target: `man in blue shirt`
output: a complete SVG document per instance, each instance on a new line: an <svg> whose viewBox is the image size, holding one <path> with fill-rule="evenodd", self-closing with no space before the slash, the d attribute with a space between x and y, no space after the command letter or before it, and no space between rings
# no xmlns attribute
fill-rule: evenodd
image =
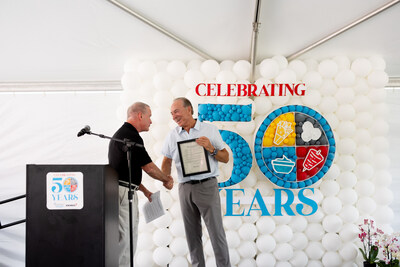
<svg viewBox="0 0 400 267"><path fill-rule="evenodd" d="M179 192L179 196L187 240L193 267L205 267L205 262L202 241L202 233L201 218L203 218L207 228L214 251L216 262L218 267L222 267L230 266L229 251L223 226L217 176L219 175L218 168L218 162L228 163L229 159L229 152L224 148L225 144L218 130L214 125L201 122L193 117L193 107L189 100L185 98L178 98L173 101L171 108L172 119L179 125L171 131L167 137L162 150L164 157L161 169L167 175L171 175L171 169L172 161L174 161L178 172ZM183 175L182 164L179 155L178 142L196 138L196 143L206 149L210 167L210 172L184 177Z"/></svg>

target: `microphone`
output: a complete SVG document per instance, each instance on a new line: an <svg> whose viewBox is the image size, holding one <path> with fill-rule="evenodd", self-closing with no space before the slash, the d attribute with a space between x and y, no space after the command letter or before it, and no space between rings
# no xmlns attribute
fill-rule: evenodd
<svg viewBox="0 0 400 267"><path fill-rule="evenodd" d="M86 125L85 127L80 130L80 132L78 132L77 137L79 137L83 135L88 133L89 135L90 133L90 126Z"/></svg>

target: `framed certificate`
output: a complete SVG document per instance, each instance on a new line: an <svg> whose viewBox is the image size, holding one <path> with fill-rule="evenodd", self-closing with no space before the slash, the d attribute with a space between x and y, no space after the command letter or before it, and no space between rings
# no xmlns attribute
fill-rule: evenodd
<svg viewBox="0 0 400 267"><path fill-rule="evenodd" d="M184 177L205 173L211 172L210 166L206 149L196 143L196 139L190 139L192 140L187 140L176 143L178 144L178 150L182 168L182 172Z"/></svg>

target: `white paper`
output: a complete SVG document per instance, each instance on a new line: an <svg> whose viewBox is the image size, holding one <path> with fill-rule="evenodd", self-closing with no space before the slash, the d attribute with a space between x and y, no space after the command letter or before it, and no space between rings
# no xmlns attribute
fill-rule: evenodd
<svg viewBox="0 0 400 267"><path fill-rule="evenodd" d="M165 213L160 197L160 191L154 192L151 196L152 201L150 203L149 201L144 204L143 208L143 212L145 219L146 223L148 223L156 219L165 214Z"/></svg>

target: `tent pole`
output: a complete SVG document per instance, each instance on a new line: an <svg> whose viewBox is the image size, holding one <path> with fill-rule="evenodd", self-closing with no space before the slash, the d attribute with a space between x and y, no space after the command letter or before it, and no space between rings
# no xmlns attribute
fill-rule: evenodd
<svg viewBox="0 0 400 267"><path fill-rule="evenodd" d="M251 66L251 70L250 83L254 83L255 70L256 64L256 54L258 35L258 30L260 25L259 21L260 11L261 0L256 0L255 14L255 18L253 24L252 42L251 45L251 54L250 58Z"/></svg>

